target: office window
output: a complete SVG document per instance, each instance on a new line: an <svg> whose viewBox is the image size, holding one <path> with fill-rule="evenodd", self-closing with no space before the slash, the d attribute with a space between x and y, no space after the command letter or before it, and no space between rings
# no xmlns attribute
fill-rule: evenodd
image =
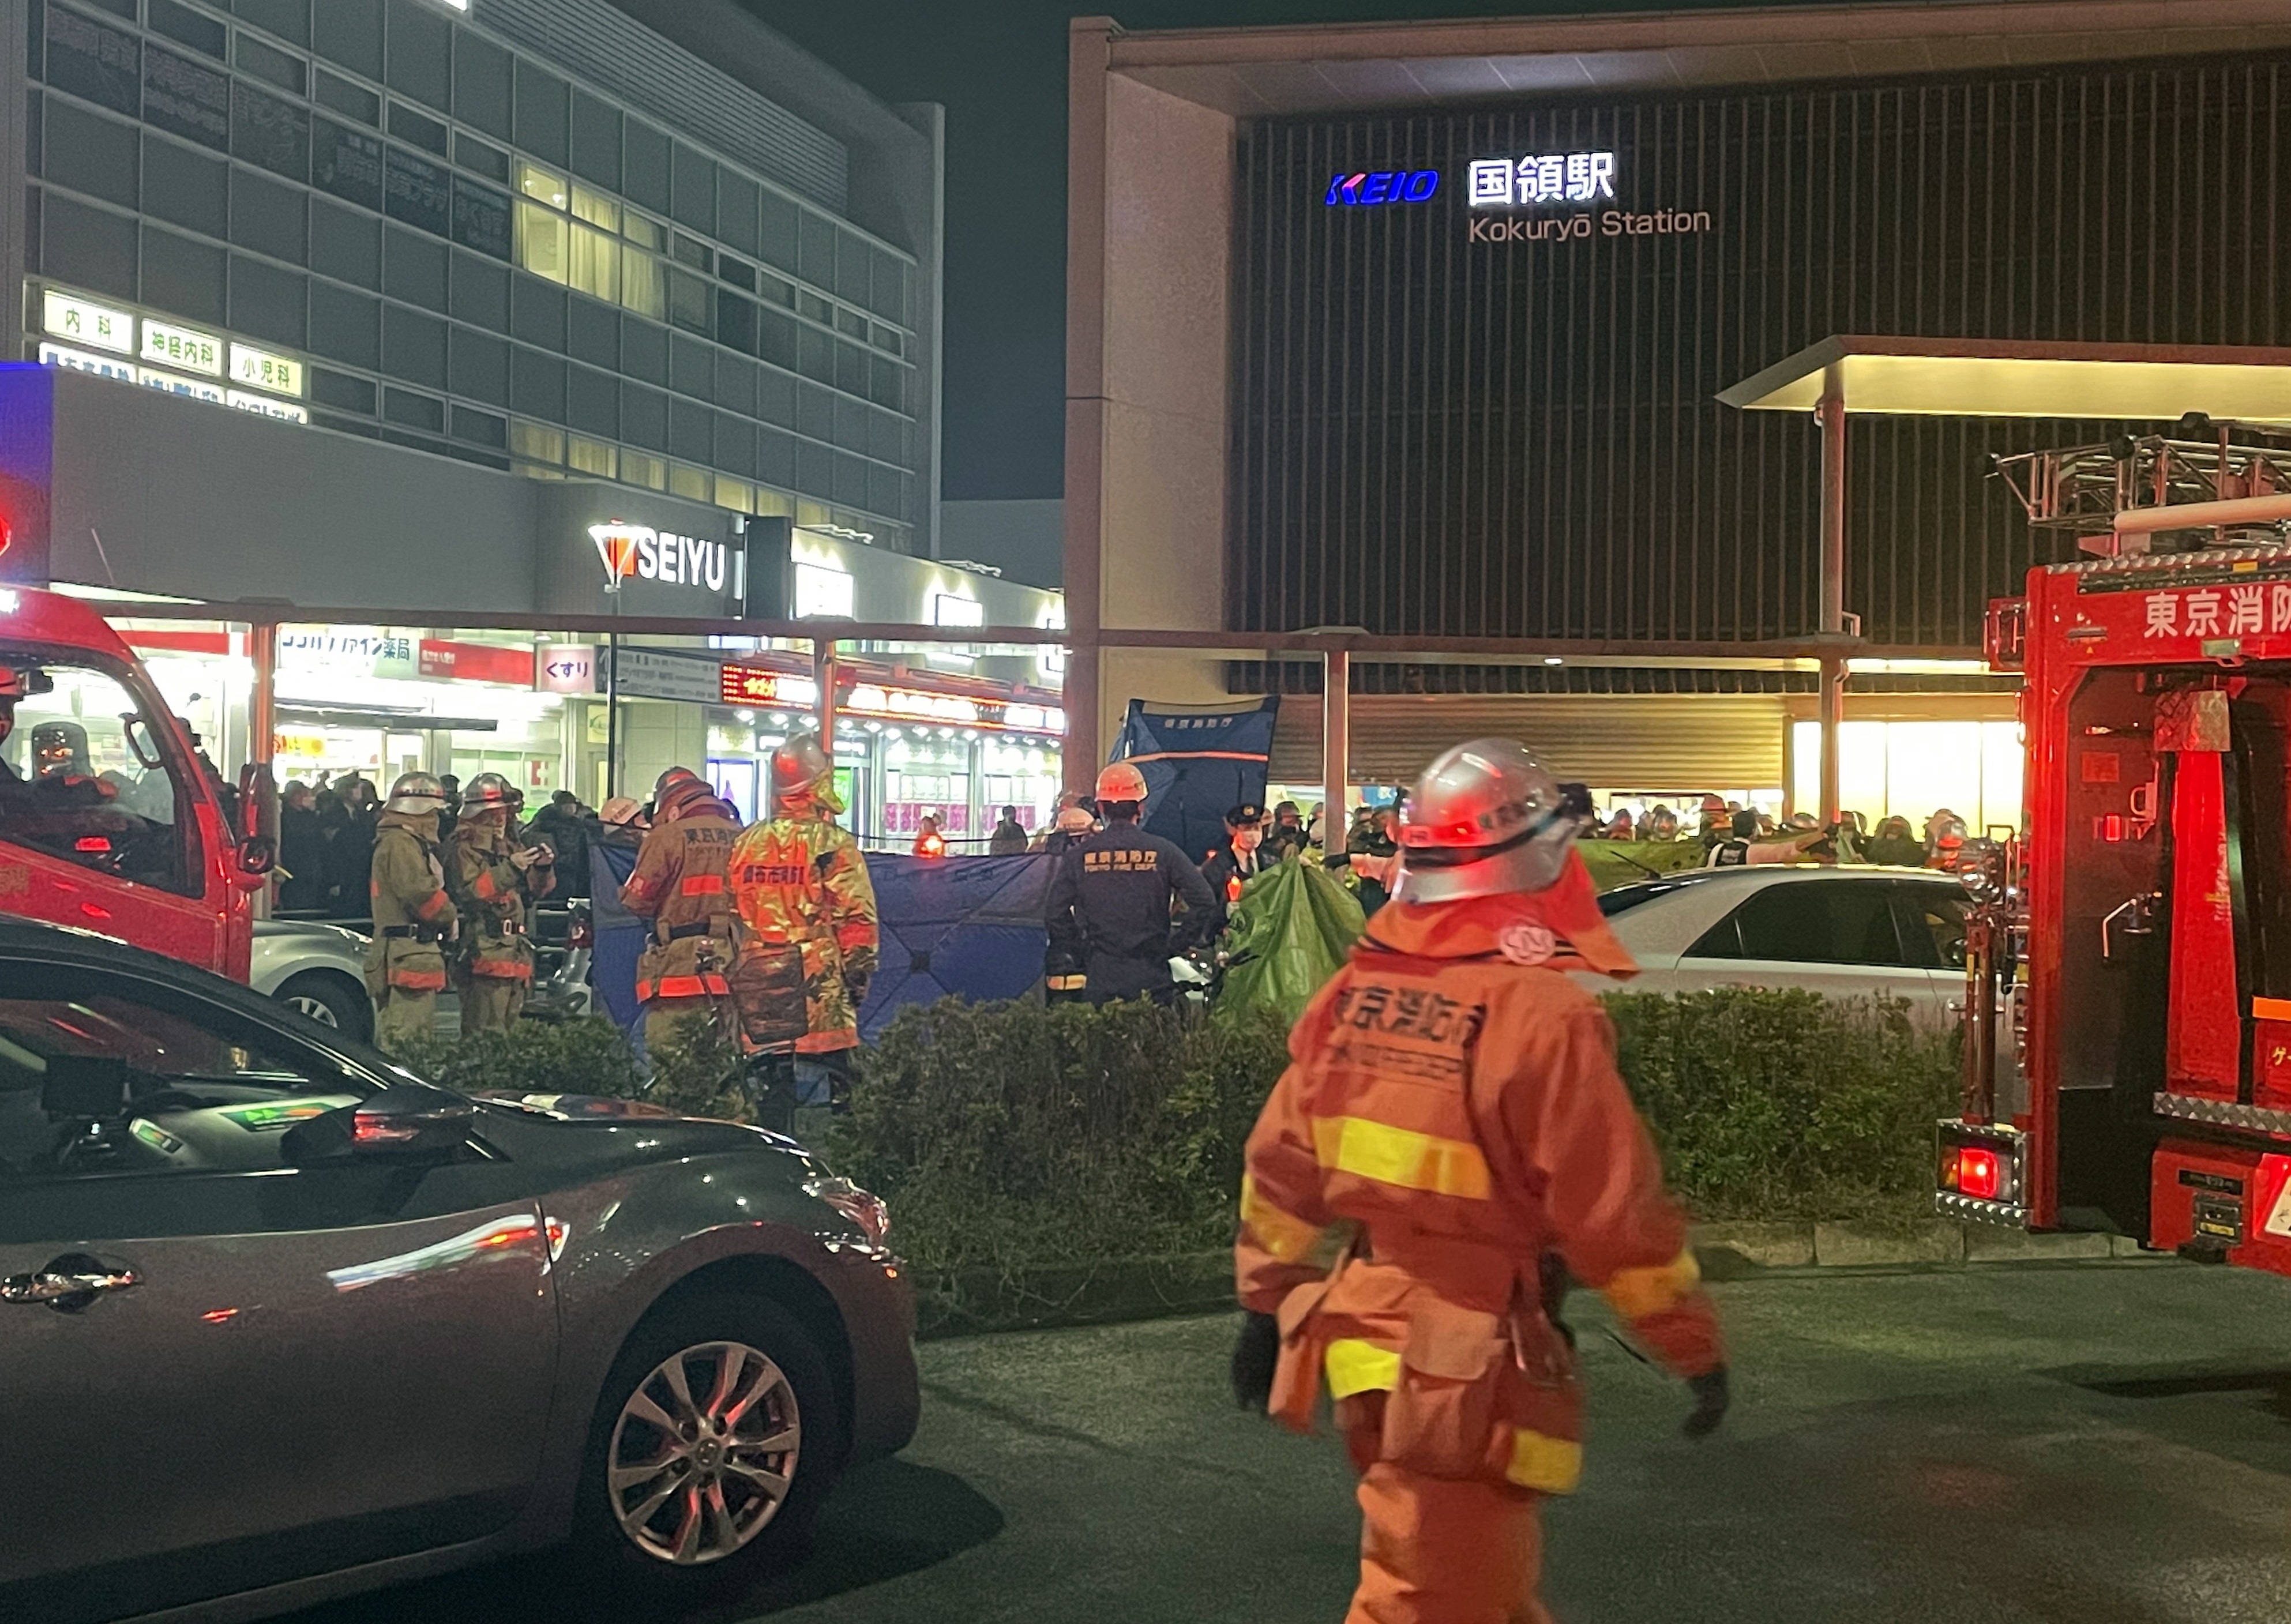
<svg viewBox="0 0 2291 1624"><path fill-rule="evenodd" d="M309 261L312 269L323 275L372 289L380 286L380 222L366 215L340 206L323 198L313 198L310 205Z"/></svg>
<svg viewBox="0 0 2291 1624"><path fill-rule="evenodd" d="M617 302L621 296L621 269L623 247L617 237L577 223L571 229L570 286L600 300Z"/></svg>
<svg viewBox="0 0 2291 1624"><path fill-rule="evenodd" d="M869 358L864 350L851 344L839 342L834 346L835 383L838 389L853 395L864 395L866 390Z"/></svg>
<svg viewBox="0 0 2291 1624"><path fill-rule="evenodd" d="M310 349L342 363L371 370L379 368L379 301L366 296L316 281L310 285Z"/></svg>
<svg viewBox="0 0 2291 1624"><path fill-rule="evenodd" d="M391 135L442 157L447 156L450 150L447 127L442 123L428 117L405 103L393 103L389 109L388 128Z"/></svg>
<svg viewBox="0 0 2291 1624"><path fill-rule="evenodd" d="M306 109L239 83L234 84L232 94L231 149L237 157L301 183L310 174L310 120Z"/></svg>
<svg viewBox="0 0 2291 1624"><path fill-rule="evenodd" d="M671 213L670 138L634 117L624 122L624 165L623 195L636 202L663 215Z"/></svg>
<svg viewBox="0 0 2291 1624"><path fill-rule="evenodd" d="M495 414L478 411L456 405L453 409L453 432L459 438L498 449L506 449L508 420Z"/></svg>
<svg viewBox="0 0 2291 1624"><path fill-rule="evenodd" d="M384 308L382 326L382 370L398 378L438 389L447 386L446 326L436 318L393 305Z"/></svg>
<svg viewBox="0 0 2291 1624"><path fill-rule="evenodd" d="M618 234L622 228L622 208L615 199L576 182L571 189L571 212L576 219L612 234Z"/></svg>
<svg viewBox="0 0 2291 1624"><path fill-rule="evenodd" d="M171 0L148 0L147 22L152 30L220 60L224 59L228 31L225 25Z"/></svg>
<svg viewBox="0 0 2291 1624"><path fill-rule="evenodd" d="M46 83L131 117L140 113L140 41L135 36L95 21L60 5L49 5L45 12Z"/></svg>
<svg viewBox="0 0 2291 1624"><path fill-rule="evenodd" d="M711 476L703 470L673 463L669 470L668 488L672 494L692 501L706 502L711 499L713 483Z"/></svg>
<svg viewBox="0 0 2291 1624"><path fill-rule="evenodd" d="M454 48L454 112L462 120L502 140L511 139L511 59L509 52L466 29L456 29Z"/></svg>
<svg viewBox="0 0 2291 1624"><path fill-rule="evenodd" d="M567 282L569 275L569 222L565 216L532 201L520 201L517 206L518 231L518 264L529 272L559 284Z"/></svg>
<svg viewBox="0 0 2291 1624"><path fill-rule="evenodd" d="M755 513L760 516L773 517L793 517L795 505L794 499L783 493L773 491L759 486L756 492Z"/></svg>
<svg viewBox="0 0 2291 1624"><path fill-rule="evenodd" d="M515 91L514 143L551 163L564 164L569 157L567 84L527 61L518 60L514 67Z"/></svg>
<svg viewBox="0 0 2291 1624"><path fill-rule="evenodd" d="M807 325L800 328L798 334L798 370L803 377L823 383L832 384L834 381L833 364L833 340L830 335Z"/></svg>
<svg viewBox="0 0 2291 1624"><path fill-rule="evenodd" d="M318 404L348 411L373 414L376 404L375 384L367 380L313 366L308 374L311 400Z"/></svg>
<svg viewBox="0 0 2291 1624"><path fill-rule="evenodd" d="M513 420L509 423L509 446L513 454L529 461L561 465L565 459L566 438L561 430L534 422Z"/></svg>
<svg viewBox="0 0 2291 1624"><path fill-rule="evenodd" d="M546 281L530 277L518 277L513 281L511 334L516 339L550 350L561 351L566 346L566 314L568 295L560 288Z"/></svg>
<svg viewBox="0 0 2291 1624"><path fill-rule="evenodd" d="M562 175L531 163L521 162L517 165L516 186L524 196L559 211L566 210L569 201L569 185Z"/></svg>
<svg viewBox="0 0 2291 1624"><path fill-rule="evenodd" d="M899 363L880 358L872 358L869 366L869 398L877 405L896 412L908 413L907 387L911 371Z"/></svg>
<svg viewBox="0 0 2291 1624"><path fill-rule="evenodd" d="M730 478L719 475L714 481L715 504L740 513L752 513L754 505L754 491L752 486L744 481Z"/></svg>
<svg viewBox="0 0 2291 1624"><path fill-rule="evenodd" d="M232 9L241 20L293 43L307 46L310 42L310 0L233 0Z"/></svg>
<svg viewBox="0 0 2291 1624"><path fill-rule="evenodd" d="M796 293L793 285L782 278L766 272L759 271L757 292L766 301L788 309L794 308Z"/></svg>
<svg viewBox="0 0 2291 1624"><path fill-rule="evenodd" d="M615 376L587 367L575 366L569 369L567 420L572 427L597 436L617 438L620 433L619 399L621 384Z"/></svg>
<svg viewBox="0 0 2291 1624"><path fill-rule="evenodd" d="M304 60L268 44L253 36L241 32L236 46L235 60L240 69L298 95L306 92L309 67Z"/></svg>
<svg viewBox="0 0 2291 1624"><path fill-rule="evenodd" d="M253 173L240 173L232 183L230 239L236 244L300 266L308 257L306 193Z"/></svg>
<svg viewBox="0 0 2291 1624"><path fill-rule="evenodd" d="M697 239L679 232L672 237L671 253L673 259L704 276L713 275L715 271L715 256L712 250Z"/></svg>
<svg viewBox="0 0 2291 1624"><path fill-rule="evenodd" d="M428 0L388 0L388 58L385 82L393 89L410 95L441 112L451 109L450 69L453 47L453 25Z"/></svg>
<svg viewBox="0 0 2291 1624"><path fill-rule="evenodd" d="M521 349L513 350L511 373L511 404L518 411L543 419L561 422L565 414L567 363L560 358Z"/></svg>
<svg viewBox="0 0 2291 1624"><path fill-rule="evenodd" d="M512 251L511 207L510 197L457 175L453 181L454 240L503 261L510 259Z"/></svg>
<svg viewBox="0 0 2291 1624"><path fill-rule="evenodd" d="M133 220L47 192L41 210L41 267L46 273L93 292L131 300L136 297L136 230Z"/></svg>
<svg viewBox="0 0 2291 1624"><path fill-rule="evenodd" d="M369 125L379 126L382 114L382 100L380 96L350 81L338 77L321 69L315 76L314 99L321 105Z"/></svg>
<svg viewBox="0 0 2291 1624"><path fill-rule="evenodd" d="M622 251L622 303L631 310L656 320L664 318L666 308L665 277L666 269L663 262L633 245L624 245Z"/></svg>
<svg viewBox="0 0 2291 1624"><path fill-rule="evenodd" d="M904 356L904 337L896 330L876 323L871 328L869 338L874 347L894 356Z"/></svg>
<svg viewBox="0 0 2291 1624"><path fill-rule="evenodd" d="M509 402L509 345L494 335L456 326L450 334L450 387L454 393L504 407Z"/></svg>
<svg viewBox="0 0 2291 1624"><path fill-rule="evenodd" d="M452 315L497 334L506 329L509 318L509 292L510 274L507 269L466 253L454 254L452 278Z"/></svg>
<svg viewBox="0 0 2291 1624"><path fill-rule="evenodd" d="M668 316L671 323L703 334L711 331L711 303L709 285L700 278L680 269L672 266L666 268L668 292Z"/></svg>
<svg viewBox="0 0 2291 1624"><path fill-rule="evenodd" d="M506 182L510 179L511 167L510 157L506 152L457 131L454 143L454 161L462 166L477 172L498 181Z"/></svg>
<svg viewBox="0 0 2291 1624"><path fill-rule="evenodd" d="M312 181L319 189L379 213L383 202L383 146L380 139L323 119L313 120Z"/></svg>
<svg viewBox="0 0 2291 1624"><path fill-rule="evenodd" d="M234 330L297 350L307 347L306 299L307 279L298 271L285 269L241 254L230 256L229 322Z"/></svg>
<svg viewBox="0 0 2291 1624"><path fill-rule="evenodd" d="M864 340L866 336L869 325L864 317L852 310L838 307L833 311L833 325L838 332Z"/></svg>
<svg viewBox="0 0 2291 1624"><path fill-rule="evenodd" d="M442 311L446 309L448 251L443 244L406 229L391 226L384 230L384 291L397 298L431 310Z"/></svg>
<svg viewBox="0 0 2291 1624"><path fill-rule="evenodd" d="M137 207L139 171L136 132L133 126L94 116L58 99L47 99L46 173L50 181L130 209Z"/></svg>
<svg viewBox="0 0 2291 1624"><path fill-rule="evenodd" d="M799 325L790 318L775 310L760 309L757 318L756 353L761 358L790 372L796 370L799 359Z"/></svg>
<svg viewBox="0 0 2291 1624"><path fill-rule="evenodd" d="M382 0L326 0L315 7L312 42L318 53L374 81L383 79Z"/></svg>
<svg viewBox="0 0 2291 1624"><path fill-rule="evenodd" d="M196 322L223 323L226 318L227 261L223 249L147 224L141 233L142 261L141 293L144 301L165 311Z"/></svg>
<svg viewBox="0 0 2291 1624"><path fill-rule="evenodd" d="M609 190L617 191L622 188L622 117L619 110L575 88L571 95L570 167L577 174Z"/></svg>
<svg viewBox="0 0 2291 1624"><path fill-rule="evenodd" d="M664 490L667 481L667 465L664 459L624 448L620 454L621 478L624 482L655 490Z"/></svg>
<svg viewBox="0 0 2291 1624"><path fill-rule="evenodd" d="M144 52L143 117L149 125L221 150L229 147L229 76L191 60L152 46Z"/></svg>
<svg viewBox="0 0 2291 1624"><path fill-rule="evenodd" d="M385 213L391 217L443 237L451 235L451 172L399 147L388 147L385 157Z"/></svg>
<svg viewBox="0 0 2291 1624"><path fill-rule="evenodd" d="M664 251L667 238L666 229L657 222L631 210L623 212L622 232L630 241L657 253Z"/></svg>
<svg viewBox="0 0 2291 1624"><path fill-rule="evenodd" d="M437 432L443 431L445 411L442 400L394 388L386 388L383 391L382 414L387 420L408 427Z"/></svg>
<svg viewBox="0 0 2291 1624"><path fill-rule="evenodd" d="M615 446L574 435L567 441L567 465L576 470L605 478L615 478L618 470L618 454Z"/></svg>

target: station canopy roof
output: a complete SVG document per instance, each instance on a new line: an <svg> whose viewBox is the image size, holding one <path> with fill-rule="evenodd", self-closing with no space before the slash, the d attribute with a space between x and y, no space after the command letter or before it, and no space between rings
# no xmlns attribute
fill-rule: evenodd
<svg viewBox="0 0 2291 1624"><path fill-rule="evenodd" d="M1849 413L2170 422L2195 410L2222 420L2291 423L2291 348L2068 343L1841 335L1828 338L1720 392L1719 401L1744 410L1813 411L1835 368Z"/></svg>

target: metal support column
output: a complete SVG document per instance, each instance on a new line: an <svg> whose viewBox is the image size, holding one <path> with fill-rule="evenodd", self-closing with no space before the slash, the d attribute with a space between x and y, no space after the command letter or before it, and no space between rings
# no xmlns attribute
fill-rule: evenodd
<svg viewBox="0 0 2291 1624"><path fill-rule="evenodd" d="M1347 801L1349 754L1349 651L1333 648L1325 655L1323 751L1324 810L1322 826L1324 849L1331 854L1341 850L1347 828Z"/></svg>
<svg viewBox="0 0 2291 1624"><path fill-rule="evenodd" d="M261 802L255 810L253 827L276 840L280 828L280 807L275 768L277 733L277 625L274 623L251 623L247 630L247 650L253 671L249 699L248 761L253 770L249 785ZM251 897L253 918L271 918L276 886L266 885Z"/></svg>
<svg viewBox="0 0 2291 1624"><path fill-rule="evenodd" d="M1843 637L1849 629L1845 607L1847 502L1847 416L1843 366L1828 367L1816 414L1823 442L1821 525L1820 631L1827 636ZM1839 755L1845 668L1842 655L1824 655L1821 666L1820 721L1821 741L1821 816L1825 826L1837 822L1840 809Z"/></svg>
<svg viewBox="0 0 2291 1624"><path fill-rule="evenodd" d="M839 678L838 645L834 639L819 638L813 640L813 668L817 696L816 709L818 738L822 748L832 757L833 752L837 714L837 688Z"/></svg>

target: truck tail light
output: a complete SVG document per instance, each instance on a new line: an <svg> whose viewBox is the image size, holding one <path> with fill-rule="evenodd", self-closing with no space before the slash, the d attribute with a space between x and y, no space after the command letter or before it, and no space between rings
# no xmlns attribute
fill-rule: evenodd
<svg viewBox="0 0 2291 1624"><path fill-rule="evenodd" d="M2003 1170L2000 1158L1995 1151L1982 1148L1963 1147L1957 1151L1957 1187L1964 1195L1981 1200L1996 1200L2003 1188Z"/></svg>
<svg viewBox="0 0 2291 1624"><path fill-rule="evenodd" d="M1941 1215L2021 1226L2026 1226L2025 1138L2019 1130L2003 1124L1945 1119L1939 1124L1936 1209Z"/></svg>

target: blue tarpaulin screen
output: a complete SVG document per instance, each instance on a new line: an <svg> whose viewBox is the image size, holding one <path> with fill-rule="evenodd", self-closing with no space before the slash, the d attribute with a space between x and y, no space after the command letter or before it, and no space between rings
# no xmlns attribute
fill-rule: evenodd
<svg viewBox="0 0 2291 1624"><path fill-rule="evenodd" d="M1176 843L1198 863L1225 840L1224 815L1233 805L1262 801L1267 786L1270 753L1280 698L1274 695L1244 710L1212 712L1156 709L1142 700L1131 701L1111 760L1132 760L1143 773L1149 787L1143 827Z"/></svg>
<svg viewBox="0 0 2291 1624"><path fill-rule="evenodd" d="M872 1042L904 1005L931 1002L951 994L976 1002L1027 996L1042 975L1047 937L1044 917L1047 892L1056 859L1047 855L935 859L869 854L866 862L879 903L881 961L861 1012L862 1034Z"/></svg>

